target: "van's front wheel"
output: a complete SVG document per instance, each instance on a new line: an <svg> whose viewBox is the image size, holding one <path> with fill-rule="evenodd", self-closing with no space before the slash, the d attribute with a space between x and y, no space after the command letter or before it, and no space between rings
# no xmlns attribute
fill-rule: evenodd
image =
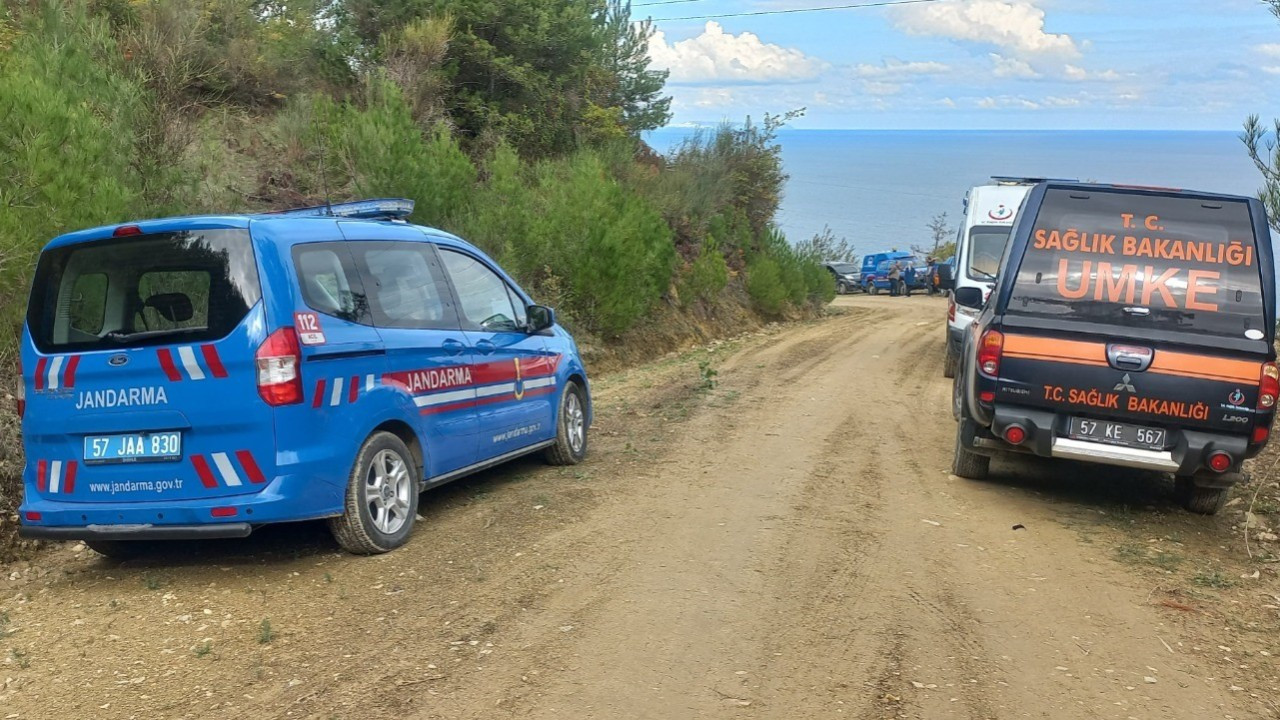
<svg viewBox="0 0 1280 720"><path fill-rule="evenodd" d="M1215 515L1224 507L1228 499L1229 489L1197 486L1193 479L1180 477L1175 479L1175 492L1181 505L1190 512L1202 515Z"/></svg>
<svg viewBox="0 0 1280 720"><path fill-rule="evenodd" d="M569 380L562 395L557 417L557 429L555 443L545 451L545 457L548 463L554 465L574 465L579 463L585 458L587 445L586 403L584 390L575 382Z"/></svg>
<svg viewBox="0 0 1280 720"><path fill-rule="evenodd" d="M379 432L370 436L361 447L349 476L343 515L328 520L330 530L340 545L350 553L366 555L384 553L403 545L408 540L417 514L419 473L411 453L400 438L388 432Z"/></svg>

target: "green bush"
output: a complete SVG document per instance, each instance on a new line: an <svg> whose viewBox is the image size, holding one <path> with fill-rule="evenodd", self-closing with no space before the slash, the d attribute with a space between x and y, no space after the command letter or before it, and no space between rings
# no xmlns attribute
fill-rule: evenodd
<svg viewBox="0 0 1280 720"><path fill-rule="evenodd" d="M767 256L761 256L752 261L747 267L747 291L753 302L759 310L767 314L776 316L781 314L785 308L789 293L784 280L782 271L777 261Z"/></svg>
<svg viewBox="0 0 1280 720"><path fill-rule="evenodd" d="M711 299L726 287L729 279L728 267L724 257L713 238L709 237L700 249L698 255L683 274L679 294L686 305L695 301Z"/></svg>

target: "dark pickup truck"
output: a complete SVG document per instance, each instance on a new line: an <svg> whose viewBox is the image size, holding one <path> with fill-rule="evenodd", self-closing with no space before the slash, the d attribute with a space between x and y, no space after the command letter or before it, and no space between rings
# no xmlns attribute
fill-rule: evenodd
<svg viewBox="0 0 1280 720"><path fill-rule="evenodd" d="M1160 471L1172 475L1185 508L1211 515L1224 505L1229 487L1240 480L1241 462L1258 454L1270 436L1280 385L1274 346L1276 300L1273 256L1267 218L1260 202L1251 198L1162 189L1049 182L1033 188L1016 225L989 300L978 287L956 289L955 303L981 310L963 338L952 408L958 423L952 472L966 478L986 477L991 456L1011 452Z"/></svg>

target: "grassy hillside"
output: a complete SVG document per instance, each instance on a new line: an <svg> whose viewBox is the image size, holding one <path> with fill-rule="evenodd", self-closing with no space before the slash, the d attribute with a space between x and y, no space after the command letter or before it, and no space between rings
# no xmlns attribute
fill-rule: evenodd
<svg viewBox="0 0 1280 720"><path fill-rule="evenodd" d="M716 330L716 318L737 322L799 314L829 299L831 288L814 252L794 249L772 225L784 179L773 133L786 118L768 116L696 136L665 158L640 142L640 133L667 122L669 101L661 94L666 76L647 67L648 25L631 23L629 6L616 0L337 0L104 0L68 2L8 1L0 8L0 365L0 395L16 392L17 343L33 265L41 246L56 234L93 225L171 214L265 210L370 196L406 196L417 202L413 221L458 233L493 255L539 300L551 305L597 359L622 358ZM9 402L0 405L0 556L12 535L22 461L17 419Z"/></svg>

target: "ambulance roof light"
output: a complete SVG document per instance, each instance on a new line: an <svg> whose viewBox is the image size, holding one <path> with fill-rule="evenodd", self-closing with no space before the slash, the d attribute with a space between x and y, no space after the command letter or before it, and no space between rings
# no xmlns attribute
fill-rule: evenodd
<svg viewBox="0 0 1280 720"><path fill-rule="evenodd" d="M999 184L1037 184L1043 182L1069 182L1074 183L1079 181L1073 178L1054 178L1032 177L1004 176L991 176L991 179Z"/></svg>
<svg viewBox="0 0 1280 720"><path fill-rule="evenodd" d="M379 198L365 200L316 206L267 213L263 215L274 217L332 217L356 219L377 219L402 220L413 213L415 203L412 199L398 198Z"/></svg>

